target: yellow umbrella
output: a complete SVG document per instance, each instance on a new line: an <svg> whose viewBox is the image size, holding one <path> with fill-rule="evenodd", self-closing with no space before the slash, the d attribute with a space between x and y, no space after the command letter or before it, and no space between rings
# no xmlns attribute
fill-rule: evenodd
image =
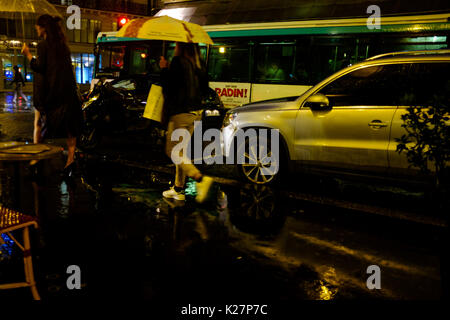
<svg viewBox="0 0 450 320"><path fill-rule="evenodd" d="M126 37L159 40L163 40L181 42L196 43L213 44L213 42L204 29L199 25L172 18L168 16L158 16L160 17L141 18L132 20L122 27L117 33L117 37Z"/></svg>

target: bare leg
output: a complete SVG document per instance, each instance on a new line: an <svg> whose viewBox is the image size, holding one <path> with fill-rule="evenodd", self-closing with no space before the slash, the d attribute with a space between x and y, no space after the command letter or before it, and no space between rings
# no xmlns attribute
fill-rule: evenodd
<svg viewBox="0 0 450 320"><path fill-rule="evenodd" d="M34 126L33 141L36 144L41 142L41 128L42 130L40 123L39 124L40 112L37 110L35 110Z"/></svg>
<svg viewBox="0 0 450 320"><path fill-rule="evenodd" d="M40 113L36 108L35 111L34 126L33 139L33 143L36 144L40 143L41 141L41 129L42 129L39 121L40 117ZM31 160L29 164L31 166L35 165L38 161L39 160Z"/></svg>
<svg viewBox="0 0 450 320"><path fill-rule="evenodd" d="M67 167L74 162L74 158L76 146L76 137L69 137L67 138L68 156L67 161L65 167Z"/></svg>

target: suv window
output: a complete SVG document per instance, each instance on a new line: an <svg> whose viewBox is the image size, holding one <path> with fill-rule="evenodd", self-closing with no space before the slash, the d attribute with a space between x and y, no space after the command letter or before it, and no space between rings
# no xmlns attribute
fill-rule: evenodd
<svg viewBox="0 0 450 320"><path fill-rule="evenodd" d="M410 71L408 90L404 91L404 96L400 97L399 105L408 106L429 106L438 103L447 103L450 99L450 62L432 62L428 63L414 63Z"/></svg>
<svg viewBox="0 0 450 320"><path fill-rule="evenodd" d="M326 95L329 99L332 107L347 106L397 106L399 97L402 96L407 87L407 83L409 71L411 64L392 64L388 65L383 65L371 66L355 70L333 81L318 92Z"/></svg>

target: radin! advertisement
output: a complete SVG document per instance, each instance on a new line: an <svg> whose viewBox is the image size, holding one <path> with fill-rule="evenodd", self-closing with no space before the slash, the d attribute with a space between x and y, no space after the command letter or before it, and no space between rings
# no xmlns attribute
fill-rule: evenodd
<svg viewBox="0 0 450 320"><path fill-rule="evenodd" d="M246 103L250 103L250 91L251 83L236 83L214 82L210 82L210 87L216 91L225 107L230 108L239 106Z"/></svg>

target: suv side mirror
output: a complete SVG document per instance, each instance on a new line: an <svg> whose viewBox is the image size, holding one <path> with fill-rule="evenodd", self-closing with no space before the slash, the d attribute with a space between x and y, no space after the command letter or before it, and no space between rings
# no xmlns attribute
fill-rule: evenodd
<svg viewBox="0 0 450 320"><path fill-rule="evenodd" d="M320 93L317 93L313 95L309 96L305 102L305 107L309 107L311 110L318 111L328 110L331 108L329 100L326 96Z"/></svg>

